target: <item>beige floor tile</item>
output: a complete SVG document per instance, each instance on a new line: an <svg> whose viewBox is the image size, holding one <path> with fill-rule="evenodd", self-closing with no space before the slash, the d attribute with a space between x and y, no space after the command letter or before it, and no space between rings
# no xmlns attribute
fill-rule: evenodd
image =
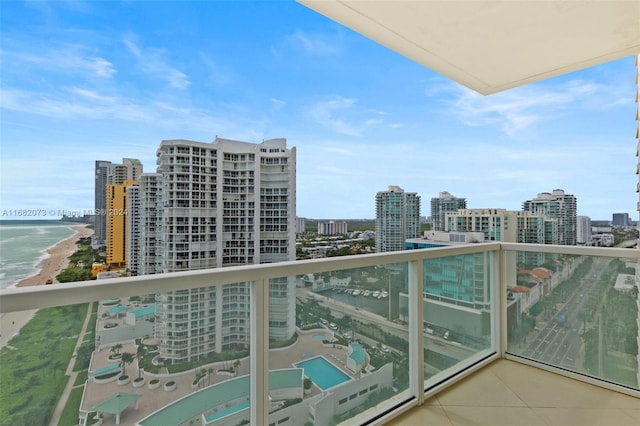
<svg viewBox="0 0 640 426"><path fill-rule="evenodd" d="M526 407L476 407L448 406L443 408L454 426L485 426L489 425L494 426L547 426L547 423L531 409Z"/></svg>
<svg viewBox="0 0 640 426"><path fill-rule="evenodd" d="M579 408L533 408L532 410L543 419L551 426L638 426L638 421L620 409L605 409L593 408L589 409Z"/></svg>
<svg viewBox="0 0 640 426"><path fill-rule="evenodd" d="M424 405L414 409L387 423L385 425L392 426L455 426L448 418L446 413L442 407L431 405Z"/></svg>
<svg viewBox="0 0 640 426"><path fill-rule="evenodd" d="M520 364L513 361L501 360L491 365L489 369L529 407L541 407L590 408L597 407L606 408L635 408L640 403L639 399L565 377L537 368Z"/></svg>
<svg viewBox="0 0 640 426"><path fill-rule="evenodd" d="M640 425L640 408L636 409L622 409L623 412L633 418L636 422L636 424Z"/></svg>
<svg viewBox="0 0 640 426"><path fill-rule="evenodd" d="M487 368L474 373L471 377L465 379L437 395L438 400L442 406L500 406L525 407L524 402Z"/></svg>
<svg viewBox="0 0 640 426"><path fill-rule="evenodd" d="M414 409L388 424L400 426L453 426L626 426L640 426L640 399L581 382L513 361L499 360L426 401L424 405Z"/></svg>
<svg viewBox="0 0 640 426"><path fill-rule="evenodd" d="M439 400L438 400L437 396L432 396L432 397L426 400L425 399L424 405L432 405L439 406L441 405Z"/></svg>

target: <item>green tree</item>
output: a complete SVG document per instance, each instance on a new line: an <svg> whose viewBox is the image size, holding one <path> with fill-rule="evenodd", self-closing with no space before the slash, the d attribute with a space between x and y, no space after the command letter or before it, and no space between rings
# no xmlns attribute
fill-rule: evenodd
<svg viewBox="0 0 640 426"><path fill-rule="evenodd" d="M588 319L592 317L592 313L588 311L585 308L578 313L578 319L582 321L583 323L583 333L586 332L586 323Z"/></svg>
<svg viewBox="0 0 640 426"><path fill-rule="evenodd" d="M78 349L76 356L76 366L73 371L82 370L88 368L93 350L92 343L86 342L81 345Z"/></svg>
<svg viewBox="0 0 640 426"><path fill-rule="evenodd" d="M145 350L144 346L140 344L140 345L137 346L137 351L136 355L135 355L138 360L138 378L142 377L141 376L141 361L145 354Z"/></svg>
<svg viewBox="0 0 640 426"><path fill-rule="evenodd" d="M123 346L122 344L116 344L111 347L111 352L115 354L116 355L120 354L120 350L124 347Z"/></svg>
<svg viewBox="0 0 640 426"><path fill-rule="evenodd" d="M122 371L122 375L126 375L126 364L130 364L134 362L135 356L133 353L125 352L123 352L121 358Z"/></svg>

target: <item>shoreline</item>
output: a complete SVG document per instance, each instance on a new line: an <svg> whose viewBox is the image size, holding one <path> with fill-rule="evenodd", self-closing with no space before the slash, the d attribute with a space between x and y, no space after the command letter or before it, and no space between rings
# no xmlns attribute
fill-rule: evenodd
<svg viewBox="0 0 640 426"><path fill-rule="evenodd" d="M69 265L69 258L77 249L76 243L82 238L93 235L93 229L88 228L87 225L74 225L70 227L76 232L72 235L62 240L47 250L48 256L44 261L39 272L21 280L17 284L6 288L16 288L40 285L45 285L47 279L51 278L54 283L58 283L55 277L64 269ZM12 338L19 334L21 328L31 320L38 310L34 309L32 310L11 312L0 314L0 349L4 348Z"/></svg>
<svg viewBox="0 0 640 426"><path fill-rule="evenodd" d="M76 243L82 238L88 237L93 234L93 230L86 225L72 225L71 227L75 232L73 235L59 242L47 250L48 256L44 261L39 272L18 282L14 287L24 287L38 285L45 285L47 280L51 279L55 285L57 283L56 276L69 265L69 257L77 250Z"/></svg>

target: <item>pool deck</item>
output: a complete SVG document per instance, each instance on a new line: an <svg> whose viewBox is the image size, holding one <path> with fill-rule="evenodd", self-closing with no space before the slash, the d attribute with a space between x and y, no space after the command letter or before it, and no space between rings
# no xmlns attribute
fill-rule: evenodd
<svg viewBox="0 0 640 426"><path fill-rule="evenodd" d="M148 389L147 384L155 377L144 373L145 385L138 388L133 388L133 379L138 376L138 368L137 359L131 364L126 365L126 372L131 378L131 382L125 385L118 385L116 380L105 384L87 383L85 390L85 399L82 404L82 409L86 409L102 402L117 392L135 393L141 395L138 401L138 409L132 406L123 411L120 417L120 425L132 425L143 418L176 400L199 389L191 387L195 376L193 372L180 373L169 377L160 377L160 387L152 390ZM315 334L324 333L328 337L333 334L330 330L315 329L307 332L298 332L298 341L293 346L270 350L270 369L291 368L295 364L316 356L322 356L334 366L351 377L359 377L345 368L348 350L344 348L324 347L321 340L312 338ZM107 358L112 354L109 347L94 353L92 369L100 368L112 363ZM237 370L239 376L249 374L249 359L244 358ZM134 342L124 343L120 352L136 353L136 347ZM225 375L217 375L211 374L211 384L220 383L231 378ZM103 425L115 425L115 416L110 414L103 414ZM175 390L170 392L164 391L163 384L171 380L175 381L177 385ZM199 368L222 368L222 363L204 365ZM313 386L310 396L322 393L317 387ZM345 365L340 364L334 357L345 361ZM209 378L205 377L204 384L209 385Z"/></svg>

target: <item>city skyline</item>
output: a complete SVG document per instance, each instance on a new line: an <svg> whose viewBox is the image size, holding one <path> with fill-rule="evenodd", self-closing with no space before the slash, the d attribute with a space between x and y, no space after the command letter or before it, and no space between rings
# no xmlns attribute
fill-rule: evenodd
<svg viewBox="0 0 640 426"><path fill-rule="evenodd" d="M152 2L121 3L79 2L4 2L0 28L2 48L0 195L2 210L32 209L47 212L92 210L95 159L117 162L123 157L140 158L147 172L155 171L155 150L162 140L176 138L210 142L217 136L253 142L282 137L298 152L297 215L311 218L350 219L375 217L375 194L393 184L422 196L424 215L428 215L426 201L444 190L467 199L469 207L520 210L523 202L542 192L560 187L578 199L577 213L598 220L610 219L613 213L626 212L636 220L635 108L634 59L630 57L485 98L293 2Z"/></svg>

